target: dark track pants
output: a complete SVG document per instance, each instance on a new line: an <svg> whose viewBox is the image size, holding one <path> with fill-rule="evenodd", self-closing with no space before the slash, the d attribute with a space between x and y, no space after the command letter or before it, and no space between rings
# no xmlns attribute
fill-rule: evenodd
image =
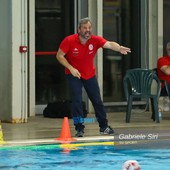
<svg viewBox="0 0 170 170"><path fill-rule="evenodd" d="M97 81L96 76L93 77L87 80L82 79L79 79L75 77L70 74L71 75L67 75L69 85L71 94L72 106L72 110L74 125L83 124L84 120L83 118L82 99L82 88L84 87L85 90L90 100L91 101L95 111L95 115L98 121L99 125L99 127L103 128L107 127L108 123L107 125L108 122L106 118L106 112L103 103L101 99L100 91L99 90L99 86Z"/></svg>

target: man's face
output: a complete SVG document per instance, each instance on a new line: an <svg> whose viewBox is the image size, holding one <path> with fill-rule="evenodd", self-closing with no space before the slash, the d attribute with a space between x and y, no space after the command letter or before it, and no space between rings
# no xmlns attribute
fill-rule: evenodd
<svg viewBox="0 0 170 170"><path fill-rule="evenodd" d="M92 30L92 26L90 22L87 22L89 23L83 24L81 25L78 30L79 35L83 38L88 40L91 36Z"/></svg>
<svg viewBox="0 0 170 170"><path fill-rule="evenodd" d="M170 56L170 46L168 46L166 50L167 50L167 55Z"/></svg>

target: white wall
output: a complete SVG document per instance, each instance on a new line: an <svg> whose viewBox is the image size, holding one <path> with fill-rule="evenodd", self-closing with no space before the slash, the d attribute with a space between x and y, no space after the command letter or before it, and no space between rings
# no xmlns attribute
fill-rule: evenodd
<svg viewBox="0 0 170 170"><path fill-rule="evenodd" d="M11 7L11 1L3 0L1 0L0 3L0 80L1 78L0 85L0 120L10 120L11 116L11 107L12 103L11 99L12 95L12 87L11 89L12 81L12 60L11 56L12 52L12 36L11 29L12 25L11 20L11 15L12 11L9 10L9 7Z"/></svg>
<svg viewBox="0 0 170 170"><path fill-rule="evenodd" d="M21 46L28 46L28 13L27 0L0 0L0 13L1 11L0 20L1 24L0 25L1 29L0 30L0 40L1 38L0 45L0 75L1 79L0 84L0 99L1 103L0 110L0 120L15 123L20 123L27 122L28 110L28 69L28 52L24 53L20 53L19 48Z"/></svg>
<svg viewBox="0 0 170 170"><path fill-rule="evenodd" d="M157 67L157 61L158 57L162 56L163 54L163 0L150 0L148 1L149 21L149 41L148 39L149 43L149 68L151 69Z"/></svg>
<svg viewBox="0 0 170 170"><path fill-rule="evenodd" d="M30 0L32 1L29 1L29 33L28 37L29 47L29 54L28 52L29 62L28 60L29 64L28 74L29 78L28 83L29 92L28 90L29 95L28 102L29 116L35 116L35 0Z"/></svg>

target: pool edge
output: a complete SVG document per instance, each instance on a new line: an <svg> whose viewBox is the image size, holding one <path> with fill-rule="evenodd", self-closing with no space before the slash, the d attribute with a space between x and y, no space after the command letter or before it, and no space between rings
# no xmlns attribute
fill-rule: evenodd
<svg viewBox="0 0 170 170"><path fill-rule="evenodd" d="M0 145L0 149L1 147L14 146L18 146L33 145L50 144L56 144L69 143L78 142L76 143L82 142L86 142L103 141L108 141L112 140L112 141L114 140L114 136L90 136L92 137L87 137L75 138L75 140L73 141L61 141L56 139L58 138L46 139L39 139L21 140L5 141L1 142Z"/></svg>

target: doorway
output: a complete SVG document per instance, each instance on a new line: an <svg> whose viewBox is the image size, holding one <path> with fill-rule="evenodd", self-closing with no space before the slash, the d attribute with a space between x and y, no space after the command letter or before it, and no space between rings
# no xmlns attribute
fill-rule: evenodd
<svg viewBox="0 0 170 170"><path fill-rule="evenodd" d="M73 21L74 5L70 0L35 0L35 35L36 39L35 43L36 53L36 71L35 75L36 83L35 87L36 89L36 105L44 105L48 103L57 101L67 99L69 98L69 94L68 90L63 66L60 65L56 59L56 53L58 49L59 45L61 41L65 36L74 32L74 25Z"/></svg>

